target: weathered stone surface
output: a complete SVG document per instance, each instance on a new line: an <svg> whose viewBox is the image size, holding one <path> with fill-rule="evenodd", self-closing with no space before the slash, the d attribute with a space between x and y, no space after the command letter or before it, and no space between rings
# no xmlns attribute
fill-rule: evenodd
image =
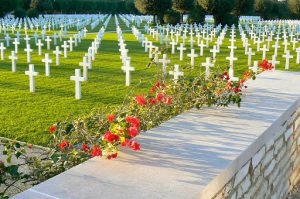
<svg viewBox="0 0 300 199"><path fill-rule="evenodd" d="M256 168L257 166L261 161L265 154L266 147L265 146L263 147L253 156L252 160L252 164L253 168Z"/></svg>

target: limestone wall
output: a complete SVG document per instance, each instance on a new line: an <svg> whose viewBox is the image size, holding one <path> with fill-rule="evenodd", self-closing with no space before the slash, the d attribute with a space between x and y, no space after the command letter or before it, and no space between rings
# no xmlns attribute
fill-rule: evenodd
<svg viewBox="0 0 300 199"><path fill-rule="evenodd" d="M204 189L201 194L201 198L208 198L219 199L227 198L238 199L242 198L245 199L284 199L290 191L300 179L300 112L299 101L289 110L256 141L239 159ZM242 167L238 168L239 163Z"/></svg>

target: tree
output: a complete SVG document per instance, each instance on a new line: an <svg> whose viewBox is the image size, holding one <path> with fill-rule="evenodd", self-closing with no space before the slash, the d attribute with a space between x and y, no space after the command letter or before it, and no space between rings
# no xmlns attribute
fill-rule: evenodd
<svg viewBox="0 0 300 199"><path fill-rule="evenodd" d="M262 18L267 19L269 19L271 17L271 13L273 9L274 3L272 0L255 0L254 7L255 12L259 14Z"/></svg>
<svg viewBox="0 0 300 199"><path fill-rule="evenodd" d="M170 10L168 11L164 14L164 15L163 19L165 23L171 24L174 25L178 23L179 21L180 23L180 13L173 11L175 10Z"/></svg>
<svg viewBox="0 0 300 199"><path fill-rule="evenodd" d="M202 7L201 7L198 5L196 5L191 11L188 19L189 23L203 23L205 18L205 12Z"/></svg>
<svg viewBox="0 0 300 199"><path fill-rule="evenodd" d="M254 0L235 0L235 6L234 10L236 15L238 16L247 15L252 15L254 10L253 9L254 5L253 7L254 4Z"/></svg>
<svg viewBox="0 0 300 199"><path fill-rule="evenodd" d="M173 10L174 10L180 13L181 17L180 15L180 21L182 24L183 20L183 14L187 13L187 12L191 11L194 6L195 2L194 0L173 0L172 6Z"/></svg>
<svg viewBox="0 0 300 199"><path fill-rule="evenodd" d="M15 9L14 12L14 16L17 18L22 18L26 17L26 10L24 8L20 7L19 7Z"/></svg>
<svg viewBox="0 0 300 199"><path fill-rule="evenodd" d="M204 9L204 11L210 14L214 15L215 23L224 23L229 19L227 18L231 16L228 14L230 14L234 7L235 0L197 0L199 5Z"/></svg>
<svg viewBox="0 0 300 199"><path fill-rule="evenodd" d="M163 16L163 14L171 8L172 4L171 0L135 0L135 7L143 14L147 14L154 15L154 21L157 22L157 17L159 17L161 22L162 22Z"/></svg>
<svg viewBox="0 0 300 199"><path fill-rule="evenodd" d="M292 13L298 16L299 19L300 15L300 0L288 0L287 3L289 8Z"/></svg>

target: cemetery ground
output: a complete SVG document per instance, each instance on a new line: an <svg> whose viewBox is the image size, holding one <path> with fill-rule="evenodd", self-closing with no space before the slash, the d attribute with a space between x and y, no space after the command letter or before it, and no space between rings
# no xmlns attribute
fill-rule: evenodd
<svg viewBox="0 0 300 199"><path fill-rule="evenodd" d="M74 69L79 67L79 64L96 34L96 31L103 25L101 24L92 30L90 30L85 39L74 48L74 52L68 52L68 58L61 57L61 62L59 66L55 66L55 56L51 53L56 49L52 42L51 46L51 50L46 50L46 44L44 41L43 54L39 56L33 37L29 43L33 51L31 55L32 62L35 66L35 70L40 73L36 78L36 93L29 93L28 78L24 73L28 68L28 64L26 60L25 43L21 35L17 64L17 72L11 73L11 61L8 57L14 48L11 40L10 45L5 52L5 60L1 61L0 68L0 95L1 99L0 122L0 136L24 141L40 145L46 144L50 136L47 132L50 125L58 121L74 118L88 114L93 110L98 111L110 111L104 107L108 106L113 107L121 104L128 93L146 93L154 81L159 71L156 66L146 67L150 60L141 45L136 39L124 22L119 18L120 26L124 32L124 36L132 61L131 65L136 68L132 75L131 87L125 87L125 75L120 69L122 65L118 46L116 29L114 17L112 17L109 22L95 60L93 63L93 70L88 72L88 81L82 84L82 99L77 101L74 97L74 82L70 80L70 76L74 74ZM199 66L205 62L206 57L211 56L210 50L215 43L215 39L209 42L209 48L204 48L204 56L199 56L199 48L196 43L194 44L198 55L195 59L195 69L191 71L190 58L185 55L191 52L188 40L187 43L183 61L179 61L179 53L177 49L175 54L171 54L171 45L167 45L167 51L168 57L171 61L167 70L172 70L174 63L179 64L186 76L205 72L205 68ZM240 36L237 33L235 55L238 59L234 64L235 75L240 75L248 68L247 61L247 55L244 54L244 50ZM218 54L214 69L224 71L229 63L226 59L230 54L230 50L226 47L230 45L230 33L228 33ZM53 63L51 64L51 77L46 77L44 63L40 61L44 58L44 53L49 53ZM278 51L278 59L280 63L276 68L280 70L284 70L285 59L281 56L283 53L283 46ZM290 71L300 71L299 66L291 60ZM262 52L256 52L256 55L252 57L252 60L262 60ZM157 40L146 34L149 40L153 41L155 46L161 46ZM67 37L64 37L64 41L68 39L70 35L75 33L75 30L70 30ZM272 59L268 55L274 54L270 50L267 54L267 58ZM256 44L251 43L251 48L256 48ZM58 40L58 45L64 44ZM53 32L48 32L47 35L53 34ZM197 41L195 35L193 40ZM272 41L270 45L275 44Z"/></svg>

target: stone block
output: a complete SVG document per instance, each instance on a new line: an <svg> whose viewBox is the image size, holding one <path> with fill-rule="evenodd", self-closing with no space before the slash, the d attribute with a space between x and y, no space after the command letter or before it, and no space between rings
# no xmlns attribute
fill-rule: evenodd
<svg viewBox="0 0 300 199"><path fill-rule="evenodd" d="M265 153L266 148L265 146L263 147L253 156L252 161L252 165L254 169L256 168L259 163L260 163L264 156L266 152Z"/></svg>
<svg viewBox="0 0 300 199"><path fill-rule="evenodd" d="M264 172L264 177L267 177L273 170L277 162L274 158L266 168Z"/></svg>
<svg viewBox="0 0 300 199"><path fill-rule="evenodd" d="M234 183L234 187L235 187L240 184L243 179L247 176L249 172L250 164L252 162L248 161L238 172L235 177Z"/></svg>
<svg viewBox="0 0 300 199"><path fill-rule="evenodd" d="M274 157L273 153L274 149L273 150L269 150L266 154L262 161L261 160L262 166L262 170L264 170L272 160Z"/></svg>
<svg viewBox="0 0 300 199"><path fill-rule="evenodd" d="M284 133L284 138L286 142L293 133L293 128L291 127Z"/></svg>
<svg viewBox="0 0 300 199"><path fill-rule="evenodd" d="M277 154L282 148L284 144L283 137L281 137L275 141L274 146L274 154L277 155Z"/></svg>

